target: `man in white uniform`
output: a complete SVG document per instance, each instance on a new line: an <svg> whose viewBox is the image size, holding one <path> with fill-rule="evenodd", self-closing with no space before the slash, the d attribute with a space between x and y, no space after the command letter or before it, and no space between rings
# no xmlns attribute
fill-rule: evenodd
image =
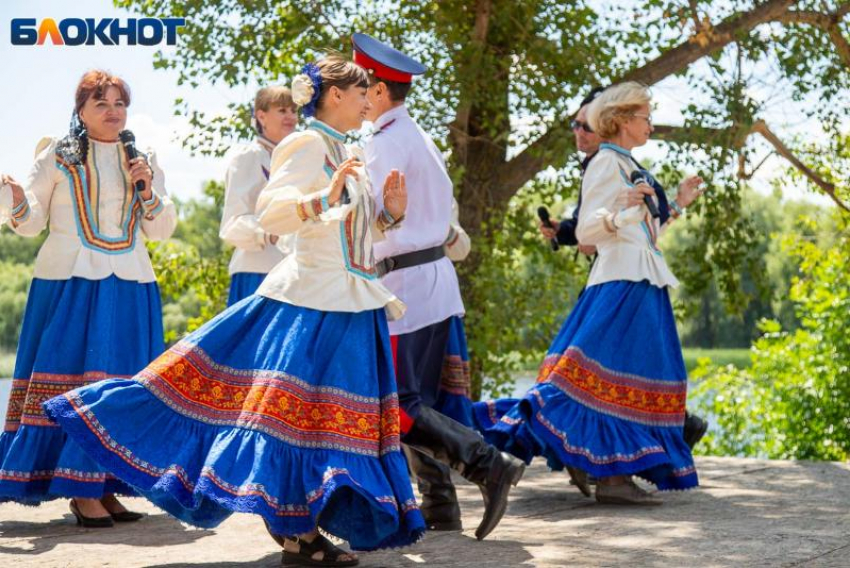
<svg viewBox="0 0 850 568"><path fill-rule="evenodd" d="M368 119L374 123L375 131L365 148L367 170L371 180L384 179L392 169L405 173L408 191L408 212L400 229L386 232L386 239L373 245L385 285L408 306L404 318L390 323L396 366L399 398L402 409L402 442L409 446L410 465L417 477L439 475L442 495L423 495L423 513L431 528L449 530L461 528L459 511L448 471L442 464L455 468L467 479L479 485L485 500L485 513L475 535L482 540L498 523L505 511L510 487L518 482L524 470L522 462L488 444L474 431L431 409L437 400L451 317L464 313L456 272L444 249L452 218L453 188L441 153L431 139L411 118L405 106L405 98L410 89L412 76L424 73L425 67L402 53L364 34L353 34L354 61L370 72L372 83L367 93L372 107ZM375 193L380 206L380 190Z"/></svg>

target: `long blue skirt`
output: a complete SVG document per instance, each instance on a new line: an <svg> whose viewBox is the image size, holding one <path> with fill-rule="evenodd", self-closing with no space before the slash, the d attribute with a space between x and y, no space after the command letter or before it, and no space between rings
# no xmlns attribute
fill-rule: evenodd
<svg viewBox="0 0 850 568"><path fill-rule="evenodd" d="M454 315L450 322L448 344L442 368L440 387L437 401L433 408L467 427L473 427L472 404L470 397L470 376L469 359L463 318Z"/></svg>
<svg viewBox="0 0 850 568"><path fill-rule="evenodd" d="M109 377L132 376L164 351L160 295L156 283L141 284L112 277L93 281L75 277L68 280L32 280L21 332L4 431L0 438L0 502L11 501L34 505L42 501L63 497L100 497L105 493L133 494L131 489L94 461L52 421L43 413L42 402L70 390Z"/></svg>
<svg viewBox="0 0 850 568"><path fill-rule="evenodd" d="M275 534L292 536L312 531L317 524L328 532L348 541L354 549L365 550L411 544L423 535L425 524L414 498L400 446L399 408L384 310L355 313L321 312L253 295L226 310L174 346L131 380L115 379L73 391L45 403L46 410L89 455L158 506L183 521L201 527L215 527L235 511L261 515Z"/></svg>
<svg viewBox="0 0 850 568"><path fill-rule="evenodd" d="M255 293L267 275L264 273L255 273L240 272L231 275L230 285L227 306L229 307Z"/></svg>
<svg viewBox="0 0 850 568"><path fill-rule="evenodd" d="M476 420L488 441L528 462L535 456L544 456L551 468L559 470L568 465L580 468L598 477L617 475L637 475L655 484L660 490L689 489L699 484L690 450L682 437L687 389L687 376L667 290L642 282L614 281L590 287L584 291L550 347L538 375L537 384L520 400L493 401L475 404Z"/></svg>

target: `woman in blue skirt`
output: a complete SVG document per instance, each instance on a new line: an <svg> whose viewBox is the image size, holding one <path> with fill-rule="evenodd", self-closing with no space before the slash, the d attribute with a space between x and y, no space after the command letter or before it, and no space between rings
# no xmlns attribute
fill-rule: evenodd
<svg viewBox="0 0 850 568"><path fill-rule="evenodd" d="M14 202L9 226L20 235L32 238L49 226L49 235L38 253L20 337L4 433L0 437L0 500L35 505L54 498L71 498L71 509L81 525L108 528L116 521L137 521L141 515L127 511L113 494L133 494L130 488L89 457L45 415L41 404L49 398L107 377L132 376L164 351L160 295L144 241L167 239L176 227L176 211L165 191L163 174L152 154L130 160L118 135L125 127L131 92L123 80L102 71L89 71L77 86L72 132L61 140L43 139L39 145L35 164L24 187L8 179Z"/></svg>
<svg viewBox="0 0 850 568"><path fill-rule="evenodd" d="M383 181L384 210L376 210L362 161L345 143L344 132L360 127L367 106L367 72L352 62L330 57L309 65L293 82L293 99L312 120L305 131L288 136L273 152L271 181L258 197L259 224L268 235L295 234L295 251L270 272L256 294L237 303L174 346L132 379L111 379L47 401L46 410L96 461L176 518L200 527L214 527L234 512L259 514L284 548L283 564L352 566L358 557L335 546L317 528L348 541L353 549L368 550L412 544L424 533L424 521L415 501L400 446L399 407L386 317L401 317L405 306L378 282L371 242L400 224L408 201L402 174L394 171Z"/></svg>
<svg viewBox="0 0 850 568"><path fill-rule="evenodd" d="M255 96L252 122L258 135L253 142L238 149L232 157L225 180L225 198L219 237L235 248L229 267L231 280L228 301L228 307L253 294L270 270L280 262L291 245L291 236L285 237L281 243L278 236L268 234L260 227L256 212L256 204L259 194L269 179L271 154L278 143L295 130L298 120L297 108L292 101L290 89L282 86L271 86L260 89Z"/></svg>
<svg viewBox="0 0 850 568"><path fill-rule="evenodd" d="M605 90L588 108L589 124L604 140L588 167L582 183L582 205L577 230L579 243L596 246L599 254L583 293L551 345L539 373L536 386L510 408L500 408L498 404L477 405L477 422L491 425L484 432L489 441L528 461L537 455L544 455L553 469L573 468L585 471L598 478L596 497L598 502L655 505L662 501L631 481L636 474L664 490L693 488L698 482L692 456L682 434L687 388L687 377L667 288L678 285L655 242L662 227L643 202L648 195L658 207L654 188L644 183L632 184L631 175L636 168L630 150L645 144L652 132L649 94L644 85L625 83ZM701 178L693 177L683 183L676 199L670 202L670 216L675 219L700 193ZM493 424L485 409L498 421Z"/></svg>

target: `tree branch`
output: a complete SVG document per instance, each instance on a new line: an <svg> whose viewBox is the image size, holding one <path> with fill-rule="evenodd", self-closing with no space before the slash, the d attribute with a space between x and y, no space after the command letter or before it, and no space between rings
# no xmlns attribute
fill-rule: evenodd
<svg viewBox="0 0 850 568"><path fill-rule="evenodd" d="M464 161L469 125L469 119L472 106L471 98L467 97L466 100L461 101L456 112L455 118L449 126L450 130L450 136L453 140L453 148L459 160ZM484 48L489 30L490 17L492 8L490 0L478 0L476 7L475 18L471 39L472 43L480 49Z"/></svg>
<svg viewBox="0 0 850 568"><path fill-rule="evenodd" d="M692 143L695 138L699 137L712 143L719 143L730 138L732 147L737 148L742 148L749 137L755 134L759 134L775 149L777 153L791 164L832 199L838 206L846 211L850 212L850 207L837 196L835 184L826 181L804 163L774 134L763 120L758 120L750 128L722 129L707 127L690 127L686 128L673 126L659 125L655 127L654 138L671 143L680 144ZM739 172L744 171L739 166Z"/></svg>
<svg viewBox="0 0 850 568"><path fill-rule="evenodd" d="M850 67L850 44L841 32L840 25L845 15L850 14L850 2L841 6L831 13L823 13L805 10L789 11L776 21L788 25L803 24L819 28L827 33L835 46L839 57L845 66Z"/></svg>
<svg viewBox="0 0 850 568"><path fill-rule="evenodd" d="M686 70L692 63L728 45L741 35L764 23L776 21L786 13L795 0L768 0L750 11L733 16L714 27L705 26L681 44L642 66L627 73L616 82L632 80L652 85L667 77ZM541 170L553 164L571 146L565 141L572 138L568 117L552 125L548 131L515 157L500 167L499 177L508 192L515 192Z"/></svg>
<svg viewBox="0 0 850 568"><path fill-rule="evenodd" d="M782 142L769 128L764 121L760 120L752 126L752 132L760 134L776 149L777 153L792 164L806 177L823 191L841 208L850 213L850 207L841 200L836 194L835 189L835 185L823 179L807 166L785 146Z"/></svg>

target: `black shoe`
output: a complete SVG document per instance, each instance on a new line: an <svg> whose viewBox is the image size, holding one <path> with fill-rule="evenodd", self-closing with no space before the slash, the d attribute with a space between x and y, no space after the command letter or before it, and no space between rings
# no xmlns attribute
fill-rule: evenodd
<svg viewBox="0 0 850 568"><path fill-rule="evenodd" d="M430 408L422 407L409 432L402 437L402 442L423 453L432 457L456 470L467 480L478 485L484 498L485 508L484 516L475 533L478 539L482 540L497 526L507 507L507 500L511 486L515 486L522 477L525 467L524 463L510 455L500 451L486 442L479 434L446 416Z"/></svg>
<svg viewBox="0 0 850 568"><path fill-rule="evenodd" d="M458 503L456 491L451 479L451 470L445 465L431 457L403 444L404 452L407 458L411 470L416 477L421 498L420 508L429 530L438 531L462 531L461 511Z"/></svg>
<svg viewBox="0 0 850 568"><path fill-rule="evenodd" d="M707 431L709 425L707 421L697 416L686 412L684 425L683 428L683 436L685 441L692 450L698 442L703 438Z"/></svg>
<svg viewBox="0 0 850 568"><path fill-rule="evenodd" d="M75 516L77 525L87 528L109 528L114 526L113 520L111 516L99 517L87 517L82 514L79 509L75 499L70 500L69 507L74 516Z"/></svg>
<svg viewBox="0 0 850 568"><path fill-rule="evenodd" d="M145 515L141 513L130 511L124 511L122 512L114 513L110 513L111 518L115 522L124 523L135 522L141 520Z"/></svg>

